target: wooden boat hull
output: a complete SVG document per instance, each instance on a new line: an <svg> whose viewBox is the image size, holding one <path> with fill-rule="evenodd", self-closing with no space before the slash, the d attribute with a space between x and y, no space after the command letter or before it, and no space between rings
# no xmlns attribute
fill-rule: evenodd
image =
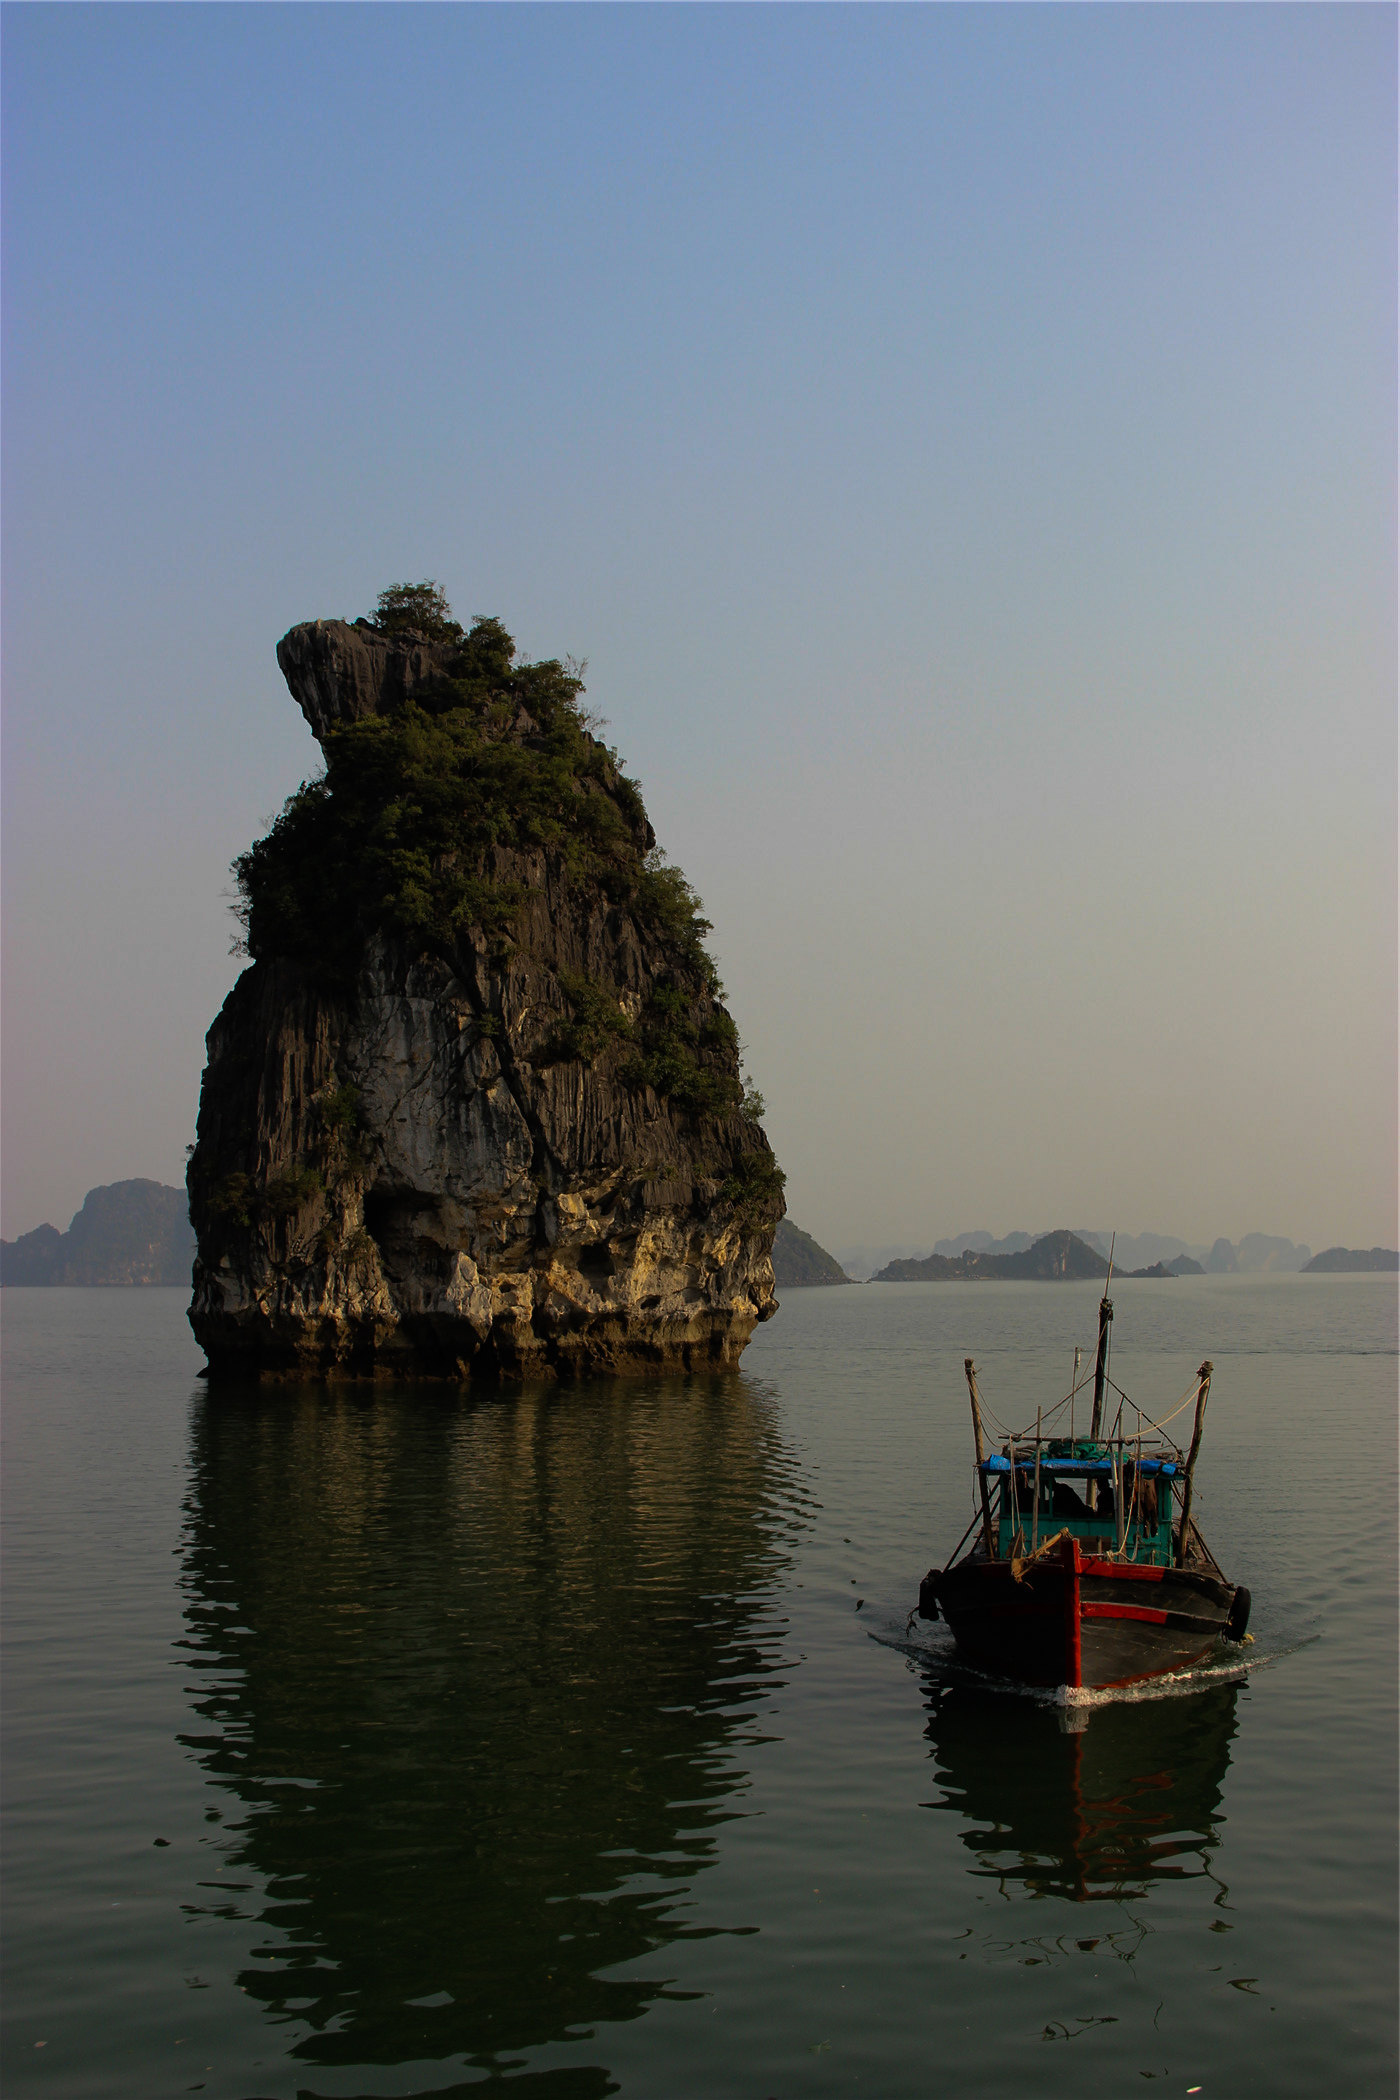
<svg viewBox="0 0 1400 2100"><path fill-rule="evenodd" d="M921 1591L920 1611L936 1600L965 1661L992 1674L1035 1687L1115 1688L1179 1670L1206 1658L1231 1628L1236 1591L1224 1581L1196 1569L1142 1567L1066 1552L1029 1563L971 1557L925 1582Z"/></svg>

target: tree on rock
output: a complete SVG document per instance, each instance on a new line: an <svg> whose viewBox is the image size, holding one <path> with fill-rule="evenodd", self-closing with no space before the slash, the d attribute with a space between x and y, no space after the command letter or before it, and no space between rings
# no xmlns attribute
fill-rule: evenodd
<svg viewBox="0 0 1400 2100"><path fill-rule="evenodd" d="M414 632L431 641L457 640L463 635L462 625L456 622L444 593L434 580L428 579L421 582L393 584L379 594L375 615L371 624L381 633L388 635Z"/></svg>

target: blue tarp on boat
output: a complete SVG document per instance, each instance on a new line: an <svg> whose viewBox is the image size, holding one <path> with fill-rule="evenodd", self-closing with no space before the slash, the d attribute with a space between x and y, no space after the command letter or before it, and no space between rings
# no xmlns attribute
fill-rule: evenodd
<svg viewBox="0 0 1400 2100"><path fill-rule="evenodd" d="M1042 1473L1058 1476L1088 1476L1110 1477L1114 1470L1114 1461L1110 1459L1062 1459L1041 1457ZM1125 1450L1122 1463L1138 1465L1143 1475L1161 1474L1170 1477L1178 1472L1176 1461L1148 1457L1135 1461L1129 1451ZM1011 1460L997 1453L983 1461L982 1470L988 1474L1008 1474L1011 1470ZM1034 1473L1036 1460L1033 1453L1029 1458L1018 1457L1016 1464L1018 1471Z"/></svg>

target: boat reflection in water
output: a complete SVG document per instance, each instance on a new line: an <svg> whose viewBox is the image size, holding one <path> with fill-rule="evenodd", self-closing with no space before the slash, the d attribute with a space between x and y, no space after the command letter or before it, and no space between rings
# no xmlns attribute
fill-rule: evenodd
<svg viewBox="0 0 1400 2100"><path fill-rule="evenodd" d="M668 1983L664 1952L650 1974L608 1974L691 1932L685 1897L715 1852L717 1826L742 1812L743 1747L782 1665L783 1628L772 1601L801 1499L762 1388L733 1376L672 1387L604 1386L475 1401L423 1392L211 1394L198 1410L184 1577L197 1724L182 1739L209 1775L221 1872L191 1891L191 1921L233 1939L239 1984L281 2030L285 2053L312 2071L438 2062L446 2075L413 2090L454 2091L462 2066L494 2071L553 2041L583 2045L546 2076L580 2098L615 2089L586 2051L597 2024L637 2017Z"/></svg>
<svg viewBox="0 0 1400 2100"><path fill-rule="evenodd" d="M932 1690L928 1733L942 1783L941 1797L928 1805L964 1819L963 1842L975 1859L971 1874L995 1880L1008 1895L1017 1890L1080 1901L1141 1898L1158 1882L1201 1879L1222 1890L1211 1859L1219 1840L1222 1788L1236 1726L1237 1681L1199 1690L1067 1709L962 1683L941 1683Z"/></svg>

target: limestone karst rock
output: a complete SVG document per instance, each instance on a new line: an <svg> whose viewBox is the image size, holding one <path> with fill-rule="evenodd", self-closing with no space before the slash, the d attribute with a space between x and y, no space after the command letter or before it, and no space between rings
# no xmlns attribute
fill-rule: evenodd
<svg viewBox="0 0 1400 2100"><path fill-rule="evenodd" d="M415 634L381 635L365 622L317 621L293 627L277 646L277 661L318 742L333 728L375 715L400 713L408 700L440 677L455 651L452 643L433 643Z"/></svg>
<svg viewBox="0 0 1400 2100"><path fill-rule="evenodd" d="M556 1376L729 1365L775 1307L771 1248L783 1181L742 1084L737 1037L700 937L706 928L680 875L659 862L639 794L577 709L578 682L560 664L522 665L494 620L451 642L322 620L292 629L277 658L327 757L326 780L302 787L268 836L237 863L251 959L211 1029L189 1188L198 1245L191 1323L216 1375Z"/></svg>

